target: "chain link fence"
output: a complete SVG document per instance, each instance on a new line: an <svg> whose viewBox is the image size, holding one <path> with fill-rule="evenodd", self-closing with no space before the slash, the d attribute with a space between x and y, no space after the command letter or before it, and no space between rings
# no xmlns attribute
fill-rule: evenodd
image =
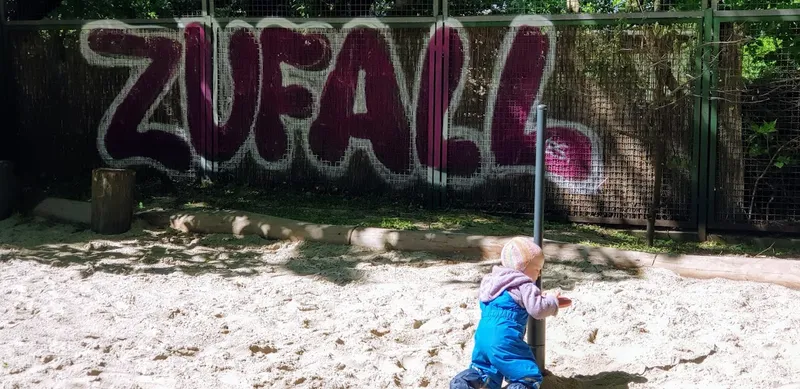
<svg viewBox="0 0 800 389"><path fill-rule="evenodd" d="M738 22L722 23L721 34L718 95L719 109L716 185L715 219L719 224L751 226L761 228L792 228L800 224L800 88L800 56L795 48L800 41L798 22L786 21L744 23Z"/></svg>

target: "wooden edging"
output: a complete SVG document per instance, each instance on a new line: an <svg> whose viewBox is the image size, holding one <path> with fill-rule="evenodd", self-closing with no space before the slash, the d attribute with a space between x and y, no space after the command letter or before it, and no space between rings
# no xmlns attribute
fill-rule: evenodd
<svg viewBox="0 0 800 389"><path fill-rule="evenodd" d="M384 250L419 251L454 254L473 255L482 259L497 258L504 243L512 237L506 236L491 236L429 231L402 231L379 228L315 224L255 213L234 211L211 211L200 210L176 212L156 211L138 213L137 217L156 227L171 228L184 232L253 235L271 239L307 241L356 246ZM800 260L722 256L712 256L653 254L599 247L595 247L545 240L544 249L545 255L555 261L568 262L585 262L618 268L639 268L650 267L667 269L685 277L702 279L721 278L734 280L772 283L800 290ZM88 224L90 220L91 206L86 202L47 198L34 209L35 215L76 223Z"/></svg>

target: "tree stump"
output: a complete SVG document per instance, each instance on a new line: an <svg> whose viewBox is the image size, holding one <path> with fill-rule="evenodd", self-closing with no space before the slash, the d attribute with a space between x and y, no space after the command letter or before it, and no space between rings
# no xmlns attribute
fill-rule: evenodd
<svg viewBox="0 0 800 389"><path fill-rule="evenodd" d="M135 171L124 169L98 168L92 171L91 230L99 234L111 235L124 233L130 230L133 217L133 203L135 179Z"/></svg>
<svg viewBox="0 0 800 389"><path fill-rule="evenodd" d="M12 162L8 161L0 161L0 220L3 220L9 217L12 213L14 209L14 203L16 199L16 185L13 168L14 166Z"/></svg>

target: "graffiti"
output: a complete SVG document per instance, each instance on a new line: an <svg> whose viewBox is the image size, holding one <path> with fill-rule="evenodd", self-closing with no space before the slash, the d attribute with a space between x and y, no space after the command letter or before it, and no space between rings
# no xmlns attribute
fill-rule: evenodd
<svg viewBox="0 0 800 389"><path fill-rule="evenodd" d="M160 28L136 28L116 21L87 26L81 36L81 51L88 62L95 66L129 68L129 78L107 110L98 128L97 147L107 164L117 166L146 163L177 177L215 164L221 170L235 169L246 157L270 171L287 171L298 153L329 179L346 175L354 153L364 152L378 176L395 187L402 187L424 178L431 169L447 172L447 186L465 190L493 179L533 172L535 157L535 111L552 70L557 46L551 23L539 16L516 17L504 39L494 67L483 127L446 126L449 114L458 108L470 70L469 45L465 31L454 19L432 27L417 59L417 74L405 75L390 28L374 19L355 19L338 30L318 21L299 25L280 19L264 19L255 26L235 20L222 28L215 26L217 45L207 35L207 26L192 22L179 31ZM593 193L602 182L602 148L595 133L581 124L550 119L547 130L547 172L549 181L577 193ZM152 116L169 92L177 89L181 106L177 125L155 122ZM435 94L433 67L443 56L447 58L445 87ZM210 63L212 59L220 65L216 76ZM433 149L441 150L441 158L434 158Z"/></svg>

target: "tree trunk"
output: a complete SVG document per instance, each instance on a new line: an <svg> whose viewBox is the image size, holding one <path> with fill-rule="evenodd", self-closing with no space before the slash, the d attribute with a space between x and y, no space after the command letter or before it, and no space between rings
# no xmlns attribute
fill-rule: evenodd
<svg viewBox="0 0 800 389"><path fill-rule="evenodd" d="M718 91L720 99L718 110L719 114L718 121L719 140L718 145L718 155L710 157L717 158L717 178L721 185L717 197L718 205L716 209L728 215L737 215L741 217L747 214L745 203L745 190L743 138L744 124L742 120L742 94L743 88L741 42L744 38L744 32L741 24L726 23L722 25L720 34L722 43L719 58L719 78Z"/></svg>
<svg viewBox="0 0 800 389"><path fill-rule="evenodd" d="M133 215L133 201L135 178L135 172L131 170L119 169L100 168L92 171L92 201L91 228L95 233L110 235L127 232L131 227Z"/></svg>
<svg viewBox="0 0 800 389"><path fill-rule="evenodd" d="M650 112L651 118L650 123L650 139L653 145L652 150L652 163L654 171L652 196L647 219L647 244L652 247L654 245L655 231L658 212L661 206L662 186L664 171L666 142L669 131L669 114L674 108L675 102L671 96L666 96L665 91L670 90L669 82L671 77L671 68L669 60L669 54L671 35L665 31L657 34L655 29L647 36L651 51L651 60L653 71L651 75L653 91L653 102Z"/></svg>
<svg viewBox="0 0 800 389"><path fill-rule="evenodd" d="M0 220L3 220L7 218L12 214L16 197L16 183L14 178L13 165L10 161L0 161Z"/></svg>

